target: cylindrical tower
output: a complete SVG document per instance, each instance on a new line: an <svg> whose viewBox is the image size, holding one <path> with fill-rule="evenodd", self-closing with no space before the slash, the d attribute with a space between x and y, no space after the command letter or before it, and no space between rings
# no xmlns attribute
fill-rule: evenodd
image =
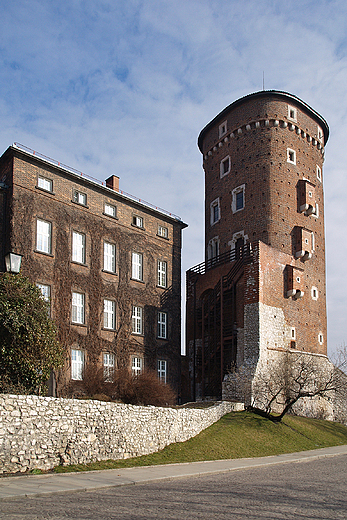
<svg viewBox="0 0 347 520"><path fill-rule="evenodd" d="M261 91L244 97L231 104L215 117L199 134L198 144L203 156L203 165L205 172L205 243L206 259L217 257L244 244L259 241L270 247L277 264L283 263L283 285L278 287L275 277L259 297L270 309L279 308L283 310L288 326L292 325L292 347L326 355L326 312L323 176L324 148L329 136L329 129L325 120L313 109L294 95L277 91ZM265 283L270 278L265 275L266 266L262 265ZM284 260L286 254L290 259Z"/></svg>

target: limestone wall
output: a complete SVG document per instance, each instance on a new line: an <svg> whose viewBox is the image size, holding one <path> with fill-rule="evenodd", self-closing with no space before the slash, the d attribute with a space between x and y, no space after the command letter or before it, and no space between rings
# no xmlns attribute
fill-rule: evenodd
<svg viewBox="0 0 347 520"><path fill-rule="evenodd" d="M182 442L196 435L230 411L244 408L239 403L221 402L210 408L200 409L177 409L148 406L144 407L90 400L86 401L33 396L19 396L3 394L0 397L0 473L13 472L23 472L34 469L50 469L60 464L67 465L107 459L121 459L155 452L174 442Z"/></svg>

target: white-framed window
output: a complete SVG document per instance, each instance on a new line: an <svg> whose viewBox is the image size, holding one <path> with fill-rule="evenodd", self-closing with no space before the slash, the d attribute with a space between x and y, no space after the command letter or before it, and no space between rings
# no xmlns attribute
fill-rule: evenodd
<svg viewBox="0 0 347 520"><path fill-rule="evenodd" d="M139 306L132 306L132 333L141 335L143 332L143 308Z"/></svg>
<svg viewBox="0 0 347 520"><path fill-rule="evenodd" d="M318 335L318 341L320 345L323 345L324 337L323 339L323 334L320 332Z"/></svg>
<svg viewBox="0 0 347 520"><path fill-rule="evenodd" d="M42 296L43 300L47 302L49 305L48 312L49 316L51 314L50 310L51 298L51 286L49 285L44 284L40 283L36 283L37 288L41 291Z"/></svg>
<svg viewBox="0 0 347 520"><path fill-rule="evenodd" d="M220 166L220 176L221 178L228 174L230 172L231 166L231 161L230 156L227 156L221 161Z"/></svg>
<svg viewBox="0 0 347 520"><path fill-rule="evenodd" d="M104 299L104 328L107 329L114 330L115 328L116 319L115 310L115 301L106 299Z"/></svg>
<svg viewBox="0 0 347 520"><path fill-rule="evenodd" d="M287 162L292 164L296 165L296 154L295 150L288 148L287 149Z"/></svg>
<svg viewBox="0 0 347 520"><path fill-rule="evenodd" d="M244 184L235 188L232 192L232 212L234 213L243 209L244 209L245 205L245 184Z"/></svg>
<svg viewBox="0 0 347 520"><path fill-rule="evenodd" d="M225 121L219 125L219 138L223 137L222 136L226 134L227 130L227 121Z"/></svg>
<svg viewBox="0 0 347 520"><path fill-rule="evenodd" d="M158 328L158 338L163 339L167 339L167 314L168 313L159 311L158 314L158 324L157 322Z"/></svg>
<svg viewBox="0 0 347 520"><path fill-rule="evenodd" d="M313 286L312 285L311 292L311 296L312 300L313 300L317 301L318 299L319 294L318 289L317 287Z"/></svg>
<svg viewBox="0 0 347 520"><path fill-rule="evenodd" d="M115 218L117 215L117 210L116 206L113 205L108 203L105 203L104 208L104 213L107 215Z"/></svg>
<svg viewBox="0 0 347 520"><path fill-rule="evenodd" d="M322 173L321 169L317 164L316 166L316 174L317 178L321 183L322 179Z"/></svg>
<svg viewBox="0 0 347 520"><path fill-rule="evenodd" d="M113 273L117 272L116 271L116 246L113 244L106 242L104 242L104 257L103 268L104 270Z"/></svg>
<svg viewBox="0 0 347 520"><path fill-rule="evenodd" d="M295 107L288 105L288 119L295 121L297 120L297 109Z"/></svg>
<svg viewBox="0 0 347 520"><path fill-rule="evenodd" d="M87 204L87 195L84 193L77 190L74 190L73 195L73 202L77 203L78 204L86 206Z"/></svg>
<svg viewBox="0 0 347 520"><path fill-rule="evenodd" d="M131 366L132 372L134 376L137 376L141 374L143 369L143 359L140 357L132 357L131 363L132 362Z"/></svg>
<svg viewBox="0 0 347 520"><path fill-rule="evenodd" d="M133 252L132 255L132 279L140 281L143 281L143 257L142 253Z"/></svg>
<svg viewBox="0 0 347 520"><path fill-rule="evenodd" d="M158 225L158 236L165 237L163 238L168 238L168 228L160 225Z"/></svg>
<svg viewBox="0 0 347 520"><path fill-rule="evenodd" d="M133 217L133 221L132 222L134 226L141 228L143 228L143 218L139 216L134 215Z"/></svg>
<svg viewBox="0 0 347 520"><path fill-rule="evenodd" d="M71 352L71 379L74 380L82 380L83 378L84 362L84 351L79 349L72 349Z"/></svg>
<svg viewBox="0 0 347 520"><path fill-rule="evenodd" d="M211 202L210 207L210 222L211 226L213 225L220 220L220 200L221 199L217 198Z"/></svg>
<svg viewBox="0 0 347 520"><path fill-rule="evenodd" d="M38 176L38 180L37 187L41 189L46 191L51 192L53 191L53 181L50 179L40 176Z"/></svg>
<svg viewBox="0 0 347 520"><path fill-rule="evenodd" d="M161 287L166 288L167 286L167 262L165 261L158 260L158 265L157 263L158 271L158 286Z"/></svg>
<svg viewBox="0 0 347 520"><path fill-rule="evenodd" d="M219 256L219 252L220 240L218 236L216 236L209 241L207 250L207 254L208 260L216 257Z"/></svg>
<svg viewBox="0 0 347 520"><path fill-rule="evenodd" d="M166 384L167 378L167 361L165 360L158 360L157 366L158 374L158 379L162 382Z"/></svg>
<svg viewBox="0 0 347 520"><path fill-rule="evenodd" d="M115 362L115 355L111 353L103 353L103 374L105 382L113 382L114 378Z"/></svg>
<svg viewBox="0 0 347 520"><path fill-rule="evenodd" d="M78 231L73 231L72 236L72 261L78 263L85 264L86 256L86 239L85 234L77 232Z"/></svg>
<svg viewBox="0 0 347 520"><path fill-rule="evenodd" d="M85 322L85 295L82 293L76 292L72 292L72 315L71 319L73 323L80 324L84 324Z"/></svg>
<svg viewBox="0 0 347 520"><path fill-rule="evenodd" d="M52 250L52 226L51 222L48 222L37 218L37 227L36 246L36 250L44 253L51 254Z"/></svg>

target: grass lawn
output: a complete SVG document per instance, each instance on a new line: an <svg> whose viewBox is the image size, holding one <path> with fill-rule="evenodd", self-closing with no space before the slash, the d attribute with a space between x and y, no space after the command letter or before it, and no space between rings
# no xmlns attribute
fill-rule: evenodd
<svg viewBox="0 0 347 520"><path fill-rule="evenodd" d="M286 415L281 423L274 423L267 419L250 412L234 412L226 415L217 422L192 439L182 443L171 444L159 452L148 455L123 460L111 460L95 462L84 465L59 466L54 469L55 472L65 472L95 470L187 462L266 456L314 449L331 446L347 444L347 427L333 422Z"/></svg>

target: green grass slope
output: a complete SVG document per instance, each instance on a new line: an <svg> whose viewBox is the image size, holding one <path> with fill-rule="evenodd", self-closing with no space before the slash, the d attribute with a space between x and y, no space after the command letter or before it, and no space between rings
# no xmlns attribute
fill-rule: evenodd
<svg viewBox="0 0 347 520"><path fill-rule="evenodd" d="M266 456L321 448L331 446L347 444L347 427L340 424L327 421L286 415L281 423L274 423L267 419L250 412L234 412L226 415L217 422L193 438L185 442L173 444L156 453L139 457L117 461L113 460L90 463L85 465L61 466L55 468L54 472L64 472L94 470L186 462Z"/></svg>

